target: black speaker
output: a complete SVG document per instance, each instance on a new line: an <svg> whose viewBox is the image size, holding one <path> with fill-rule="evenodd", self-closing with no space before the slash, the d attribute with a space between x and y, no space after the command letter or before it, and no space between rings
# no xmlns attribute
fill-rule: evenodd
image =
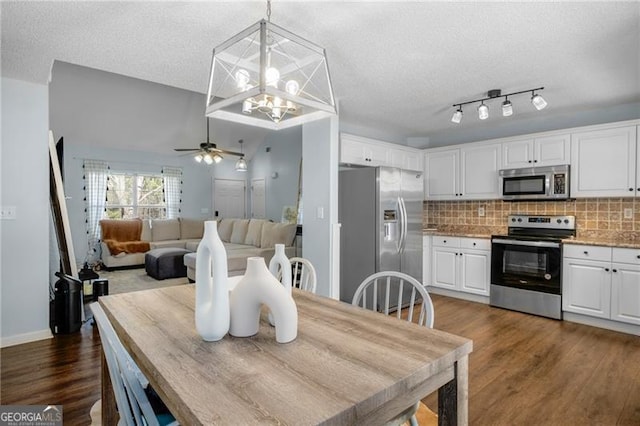
<svg viewBox="0 0 640 426"><path fill-rule="evenodd" d="M81 290L82 282L68 275L60 273L55 273L60 279L55 283L53 308L54 312L54 320L52 330L53 334L66 334L76 332L79 330L82 324L80 311L83 307L81 299Z"/></svg>
<svg viewBox="0 0 640 426"><path fill-rule="evenodd" d="M92 282L93 288L92 286L92 291L93 301L97 303L99 296L109 295L109 284L107 279L97 279Z"/></svg>

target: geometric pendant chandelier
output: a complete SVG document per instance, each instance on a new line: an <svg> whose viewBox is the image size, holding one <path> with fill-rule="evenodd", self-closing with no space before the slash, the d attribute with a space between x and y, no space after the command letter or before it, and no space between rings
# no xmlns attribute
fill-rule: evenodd
<svg viewBox="0 0 640 426"><path fill-rule="evenodd" d="M326 56L324 49L270 22L270 1L267 1L267 20L261 20L218 46L214 49L210 74L205 116L275 130L286 128L337 114Z"/></svg>

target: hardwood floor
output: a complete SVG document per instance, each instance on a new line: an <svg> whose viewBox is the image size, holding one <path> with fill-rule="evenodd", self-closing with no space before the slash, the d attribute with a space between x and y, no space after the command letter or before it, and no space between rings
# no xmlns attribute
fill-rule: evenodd
<svg viewBox="0 0 640 426"><path fill-rule="evenodd" d="M640 337L493 308L485 305L432 295L436 313L435 328L474 339L474 350L470 358L470 425L640 425ZM0 404L63 404L65 425L89 425L89 409L100 397L100 347L97 329L86 323L80 333L3 349L0 353L1 369ZM437 410L437 396L433 394L423 400L432 409Z"/></svg>

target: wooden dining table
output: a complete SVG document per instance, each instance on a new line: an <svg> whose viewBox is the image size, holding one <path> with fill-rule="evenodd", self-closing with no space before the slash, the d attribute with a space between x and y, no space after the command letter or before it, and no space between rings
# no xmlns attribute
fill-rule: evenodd
<svg viewBox="0 0 640 426"><path fill-rule="evenodd" d="M294 289L293 295L298 311L298 335L294 341L284 344L275 343L275 329L270 326L263 308L258 334L248 338L236 338L228 335L218 342L205 342L196 332L194 316L195 285L177 286L101 297L99 301L123 344L177 420L183 425L241 425L258 424L299 425L368 425L383 424L437 389L439 424L468 424L468 357L472 350L471 340L434 329L423 327L331 299ZM118 417L106 363L102 361L103 425L116 424Z"/></svg>

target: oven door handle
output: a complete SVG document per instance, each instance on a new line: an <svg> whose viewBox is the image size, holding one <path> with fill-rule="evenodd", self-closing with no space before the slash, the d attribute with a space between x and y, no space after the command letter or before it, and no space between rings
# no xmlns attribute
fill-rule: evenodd
<svg viewBox="0 0 640 426"><path fill-rule="evenodd" d="M559 248L561 243L552 242L538 241L525 241L517 240L497 239L493 239L492 242L493 243L504 245L512 245L525 246L538 247Z"/></svg>

